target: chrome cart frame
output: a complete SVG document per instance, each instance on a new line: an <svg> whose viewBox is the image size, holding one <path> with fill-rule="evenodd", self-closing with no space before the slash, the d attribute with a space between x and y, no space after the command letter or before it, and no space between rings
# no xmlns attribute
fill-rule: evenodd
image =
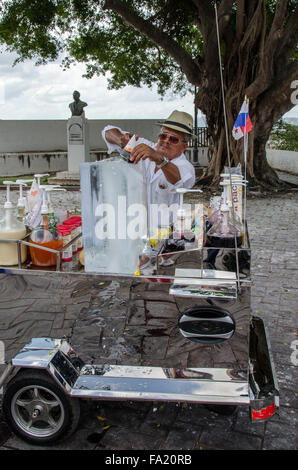
<svg viewBox="0 0 298 470"><path fill-rule="evenodd" d="M166 253L163 245L156 256L153 274L137 276L86 273L82 267L72 272L64 272L62 264L58 264L56 271L32 269L22 265L14 269L6 269L6 276L44 279L58 279L61 284L71 279L74 286L83 282L98 285L98 322L100 329L97 348L91 351L81 351L82 330L78 327L70 339L41 337L32 339L9 361L0 379L0 388L3 387L4 397L11 384L28 371L47 375L61 392L71 400L79 399L114 400L154 400L198 403L215 405L250 406L252 421L268 419L279 409L279 394L268 336L262 318L251 316L250 298L251 291L249 240L247 236L241 248L199 247L180 252ZM31 403L29 409L33 420L41 413L45 413L44 401ZM25 429L21 436L36 443L47 442L43 434L32 435ZM48 441L61 437L61 433L49 432ZM114 303L112 309L107 301L112 299ZM19 240L18 244L31 244L23 240ZM164 259L170 259L171 263L164 263ZM14 425L13 430L18 433L18 428ZM80 322L84 327L84 317ZM11 400L7 406L13 407Z"/></svg>

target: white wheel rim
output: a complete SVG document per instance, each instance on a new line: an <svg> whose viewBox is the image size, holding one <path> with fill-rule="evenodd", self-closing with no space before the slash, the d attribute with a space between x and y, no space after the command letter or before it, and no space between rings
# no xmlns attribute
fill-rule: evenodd
<svg viewBox="0 0 298 470"><path fill-rule="evenodd" d="M65 416L64 408L60 399L53 391L45 387L38 385L31 385L21 388L14 396L11 403L11 414L17 426L29 436L43 438L50 437L57 433L61 428L64 422Z"/></svg>

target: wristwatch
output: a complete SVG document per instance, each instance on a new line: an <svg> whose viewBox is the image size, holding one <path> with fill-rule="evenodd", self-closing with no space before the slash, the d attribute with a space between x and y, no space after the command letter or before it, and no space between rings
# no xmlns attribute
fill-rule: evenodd
<svg viewBox="0 0 298 470"><path fill-rule="evenodd" d="M163 168L165 165L169 163L169 159L165 156L163 155L162 154L163 160L160 164L156 164L156 167L159 169Z"/></svg>

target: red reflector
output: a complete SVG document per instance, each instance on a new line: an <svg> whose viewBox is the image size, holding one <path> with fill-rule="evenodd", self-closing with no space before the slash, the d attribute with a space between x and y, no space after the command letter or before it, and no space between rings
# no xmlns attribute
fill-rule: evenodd
<svg viewBox="0 0 298 470"><path fill-rule="evenodd" d="M255 411L257 410L252 409L252 419L255 420L265 419L271 417L275 412L275 402L267 407L260 410Z"/></svg>

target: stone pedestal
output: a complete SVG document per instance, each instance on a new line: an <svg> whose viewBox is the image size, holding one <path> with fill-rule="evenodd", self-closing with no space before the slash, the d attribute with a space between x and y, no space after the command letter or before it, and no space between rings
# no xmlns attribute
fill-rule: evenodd
<svg viewBox="0 0 298 470"><path fill-rule="evenodd" d="M68 153L68 172L75 174L75 173L79 174L80 164L86 162L90 161L89 154L89 135L88 122L84 113L80 116L72 116L67 122L67 131Z"/></svg>
<svg viewBox="0 0 298 470"><path fill-rule="evenodd" d="M80 176L79 171L75 172L72 172L64 171L62 172L57 172L55 177L49 178L48 179L48 183L50 184L72 186L80 186Z"/></svg>

